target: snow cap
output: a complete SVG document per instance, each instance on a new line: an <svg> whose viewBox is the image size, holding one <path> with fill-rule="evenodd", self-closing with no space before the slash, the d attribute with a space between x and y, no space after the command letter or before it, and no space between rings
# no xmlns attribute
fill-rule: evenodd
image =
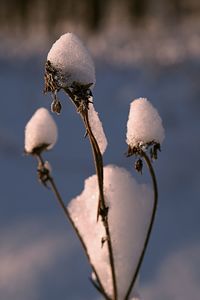
<svg viewBox="0 0 200 300"><path fill-rule="evenodd" d="M108 220L113 251L118 294L118 299L123 300L125 297L136 269L144 244L150 222L153 206L153 191L146 185L138 184L128 171L122 168L111 165L104 167L104 191L106 202L109 208L108 215ZM99 195L97 179L96 174L86 180L83 192L69 203L68 207L70 215L86 246L89 257L107 294L113 296L111 270L110 266L107 241L105 239L106 236L105 229L101 220L96 220ZM102 239L105 240L102 246Z"/></svg>
<svg viewBox="0 0 200 300"><path fill-rule="evenodd" d="M26 153L33 154L34 154L35 150L42 149L48 150L52 148L56 142L57 140L58 133L57 132L57 127L55 122L49 112L46 108L39 108L34 114L27 124L25 128L25 149Z"/></svg>
<svg viewBox="0 0 200 300"><path fill-rule="evenodd" d="M127 128L126 141L128 145L132 147L136 147L140 144L144 145L149 143L153 141L161 144L164 139L164 129L162 123L161 117L159 116L158 112L149 101L145 98L140 98L133 101L130 106L129 118L127 124Z"/></svg>
<svg viewBox="0 0 200 300"><path fill-rule="evenodd" d="M88 116L91 128L93 133L95 137L101 152L102 155L105 151L107 147L107 141L103 128L102 123L99 118L98 114L95 110L94 105L91 103L89 103L89 105Z"/></svg>
<svg viewBox="0 0 200 300"><path fill-rule="evenodd" d="M86 85L91 83L95 84L96 79L95 78L95 69L93 61L88 51L79 38L75 34L71 33L66 33L59 38L53 45L48 54L47 59L52 65L56 69L62 74L62 87L70 87L74 81L82 85Z"/></svg>

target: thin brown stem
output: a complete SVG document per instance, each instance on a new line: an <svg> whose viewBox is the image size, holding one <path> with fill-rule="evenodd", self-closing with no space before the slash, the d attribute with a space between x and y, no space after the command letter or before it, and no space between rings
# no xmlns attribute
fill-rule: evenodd
<svg viewBox="0 0 200 300"><path fill-rule="evenodd" d="M113 299L111 300L116 300L118 299L117 292L117 286L115 270L114 258L111 238L108 221L108 208L106 207L104 195L103 184L103 160L98 144L94 135L91 128L88 116L88 111L87 109L81 110L79 110L79 105L75 100L73 93L68 89L65 89L66 94L67 93L71 100L78 110L80 114L87 132L89 138L92 150L95 167L97 176L99 191L99 199L97 213L97 222L98 220L98 216L101 215L107 238L109 257L112 278L113 288Z"/></svg>
<svg viewBox="0 0 200 300"><path fill-rule="evenodd" d="M98 291L104 296L106 300L111 300L109 296L107 295L101 282L97 272L94 266L91 261L88 253L87 248L79 231L71 217L69 212L65 204L64 203L60 194L54 180L52 176L48 175L48 179L47 180L51 189L54 194L57 201L64 213L66 217L72 226L76 233L84 249L89 262L94 273L97 279L97 282L99 287ZM44 161L41 155L42 154L37 154L36 156L40 165L44 167Z"/></svg>
<svg viewBox="0 0 200 300"><path fill-rule="evenodd" d="M68 95L70 98L72 102L76 107L78 111L79 111L85 127L86 128L86 132L89 138L92 150L95 167L98 182L99 190L99 200L97 212L97 220L98 220L100 209L104 212L106 212L106 206L104 197L103 186L103 159L97 142L92 131L89 121L88 116L88 111L87 109L83 110L79 110L79 103L75 101L75 98L73 94L69 89L65 89L65 91Z"/></svg>
<svg viewBox="0 0 200 300"><path fill-rule="evenodd" d="M99 213L99 209L101 209L103 213L104 211L106 215L106 216L102 216L102 220L105 228L107 239L108 237L108 246L110 263L113 282L113 288L114 300L117 300L117 291L116 278L115 271L114 258L112 246L111 237L109 228L108 219L109 215L107 216L107 208L105 202L103 188L103 162L101 153L97 142L94 136L89 123L88 117L88 113L87 110L84 114L84 121L88 134L93 151L93 153L95 164L98 181L99 187L99 191L100 195L97 214Z"/></svg>
<svg viewBox="0 0 200 300"><path fill-rule="evenodd" d="M150 222L146 237L144 244L144 246L135 272L130 285L127 292L126 296L124 300L128 300L132 289L134 286L136 280L143 261L144 257L147 247L150 237L152 230L153 224L154 222L157 209L158 199L158 191L156 178L154 170L150 160L148 156L145 152L141 150L141 157L143 157L146 163L151 175L154 193L154 201L152 213Z"/></svg>
<svg viewBox="0 0 200 300"><path fill-rule="evenodd" d="M95 168L97 176L99 189L99 202L97 212L97 221L100 212L100 208L103 210L101 211L106 211L106 206L104 197L103 186L103 159L97 142L94 136L89 122L88 116L88 112L87 110L82 113L82 115L83 121L85 125L92 148L94 161L95 165Z"/></svg>

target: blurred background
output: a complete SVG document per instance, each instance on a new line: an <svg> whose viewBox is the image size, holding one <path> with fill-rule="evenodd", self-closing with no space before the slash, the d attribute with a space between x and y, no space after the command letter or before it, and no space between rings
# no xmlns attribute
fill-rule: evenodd
<svg viewBox="0 0 200 300"><path fill-rule="evenodd" d="M139 181L150 182L146 171L142 177L134 173L132 160L124 155L127 149L125 140L127 120L130 102L137 97L147 97L158 110L163 120L166 136L159 159L154 164L158 180L159 190L159 206L153 232L140 275L140 288L141 300L198 300L200 295L200 222L199 153L200 141L199 137L200 101L200 2L196 0L84 0L48 1L0 0L0 76L1 98L0 123L0 161L1 173L0 198L0 300L38 300L47 299L94 300L101 299L89 281L90 270L80 244L56 203L52 194L38 183L36 173L37 164L34 158L23 156L24 140L24 128L31 115L41 106L50 108L51 96L43 94L43 81L44 66L50 46L65 32L73 32L81 38L89 49L95 61L97 82L94 91L95 106L103 123L109 145L104 157L105 164L116 164L129 170ZM85 179L94 173L94 168L91 158L91 152L88 140L83 138L85 132L78 114L64 94L60 93L63 105L62 115L54 117L59 129L59 139L55 148L44 157L51 163L55 180L66 204L82 191Z"/></svg>

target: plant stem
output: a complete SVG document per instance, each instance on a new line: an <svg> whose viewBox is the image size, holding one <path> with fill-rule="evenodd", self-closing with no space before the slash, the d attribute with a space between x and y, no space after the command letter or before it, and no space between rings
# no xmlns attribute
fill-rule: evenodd
<svg viewBox="0 0 200 300"><path fill-rule="evenodd" d="M91 129L88 117L88 113L87 111L83 113L84 123L86 127L90 141L92 147L96 170L98 180L100 197L99 200L97 214L99 213L99 209L102 209L102 211L106 211L106 207L103 190L103 162L101 152L100 152L98 144L95 138ZM114 258L112 246L111 237L109 228L108 219L109 215L107 216L102 216L102 222L103 222L108 240L108 247L110 263L113 282L113 292L114 296L113 300L117 300L117 291L116 278L115 271ZM98 221L98 216L97 219Z"/></svg>
<svg viewBox="0 0 200 300"><path fill-rule="evenodd" d="M75 106L79 112L83 121L84 125L86 129L86 133L88 134L92 150L95 167L96 172L98 181L99 191L99 202L97 212L97 219L98 221L99 212L100 208L105 211L106 209L103 188L103 159L97 142L92 131L89 121L88 116L88 111L87 109L79 111L79 104L75 99L74 95L69 89L65 89L65 91L68 95Z"/></svg>
<svg viewBox="0 0 200 300"><path fill-rule="evenodd" d="M75 98L72 92L68 89L64 89L66 93L67 93L71 100L78 110L80 114L87 132L90 142L92 150L95 167L97 176L99 191L99 199L97 213L97 222L98 220L98 216L101 215L107 238L109 258L111 270L112 279L113 287L113 299L111 300L116 300L118 299L117 294L117 287L115 269L113 250L112 245L111 238L108 221L108 208L106 207L103 188L103 159L97 142L90 125L88 115L88 109L80 110L79 109L79 105L75 99Z"/></svg>
<svg viewBox="0 0 200 300"><path fill-rule="evenodd" d="M91 266L92 270L96 276L99 287L98 290L104 296L106 300L111 300L106 293L101 282L94 266L91 261L88 253L87 248L79 231L71 217L69 212L67 208L64 203L60 194L53 178L49 174L47 180L49 183L50 187L56 198L58 202L66 217L71 224L77 235L84 249L89 262ZM43 168L44 166L44 161L41 155L42 154L38 154L36 155L39 163Z"/></svg>
<svg viewBox="0 0 200 300"><path fill-rule="evenodd" d="M137 267L126 295L124 300L128 300L129 296L137 278L141 265L143 261L144 257L147 247L150 237L152 230L153 224L154 222L157 209L158 199L158 191L156 178L154 170L150 160L148 156L145 152L141 150L140 154L144 159L150 172L150 175L152 179L153 188L154 192L154 201L152 213L150 222L143 248Z"/></svg>

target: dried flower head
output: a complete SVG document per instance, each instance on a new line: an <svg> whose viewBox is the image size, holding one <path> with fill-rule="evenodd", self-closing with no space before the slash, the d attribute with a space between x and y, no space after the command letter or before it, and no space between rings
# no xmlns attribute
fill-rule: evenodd
<svg viewBox="0 0 200 300"><path fill-rule="evenodd" d="M145 151L149 148L150 150L151 158L156 159L157 157L157 151L160 150L160 146L164 139L164 130L161 119L157 111L147 99L143 98L140 98L135 100L131 103L128 122L127 123L127 130L126 141L128 145L128 156L133 155L140 155L141 151Z"/></svg>
<svg viewBox="0 0 200 300"><path fill-rule="evenodd" d="M47 61L45 67L45 92L53 91L51 92L57 91L62 88L67 88L71 87L75 83L82 85L95 84L95 70L93 61L88 51L78 37L72 33L66 33L59 38L53 45L49 52L47 57Z"/></svg>
<svg viewBox="0 0 200 300"><path fill-rule="evenodd" d="M48 150L52 148L56 142L58 133L57 132L57 127L55 122L49 112L46 108L39 108L34 114L27 124L25 128L25 152L28 154L39 154L44 150Z"/></svg>

